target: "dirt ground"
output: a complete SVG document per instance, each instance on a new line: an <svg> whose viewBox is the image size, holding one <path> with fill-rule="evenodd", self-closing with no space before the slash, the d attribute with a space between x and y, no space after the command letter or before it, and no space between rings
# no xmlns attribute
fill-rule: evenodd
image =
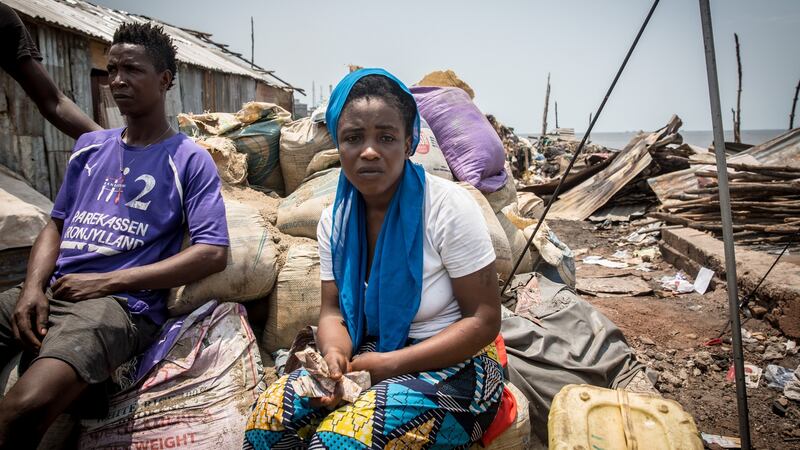
<svg viewBox="0 0 800 450"><path fill-rule="evenodd" d="M664 291L659 282L662 276L675 274L678 270L657 256L652 261L652 271L644 272L631 269L612 269L580 262L587 256L594 255L610 258L617 250L628 250L629 254L647 246L619 245L629 233L638 228L627 224L599 230L592 222L562 221L550 220L549 225L576 253L577 278L631 275L647 282L654 291L647 295L631 297L620 296L608 297L583 296L619 326L642 362L648 366L651 377L657 379L656 386L665 397L679 402L693 416L700 432L728 436L739 436L735 384L724 379L732 360L732 350L729 344L703 346L706 342L720 335L728 320L727 293L723 283L719 283L703 295L695 293L672 295ZM763 375L758 388L747 390L753 449L800 449L800 403L785 399L780 391L768 387ZM745 346L744 361L764 369L771 363L794 370L800 363L800 354L773 355L768 349L783 349L787 339L767 323L756 319L749 319L742 326L752 334L750 343ZM773 411L773 402L789 403L782 415ZM695 274L689 274L692 282Z"/></svg>

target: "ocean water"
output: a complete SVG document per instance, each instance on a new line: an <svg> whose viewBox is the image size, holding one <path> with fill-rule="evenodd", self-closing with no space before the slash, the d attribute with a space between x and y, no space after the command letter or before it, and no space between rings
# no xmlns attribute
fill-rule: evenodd
<svg viewBox="0 0 800 450"><path fill-rule="evenodd" d="M590 141L611 148L622 149L638 132L603 132L591 133ZM684 142L700 147L707 148L713 143L713 131L709 130L680 130L679 133L683 136ZM788 130L742 130L742 142L748 144L758 145L782 134ZM725 130L725 140L730 142L733 141L733 130ZM575 134L578 139L582 138L583 134Z"/></svg>
<svg viewBox="0 0 800 450"><path fill-rule="evenodd" d="M590 141L610 148L621 149L625 147L628 143L637 133L636 131L627 131L623 132L593 132L590 138ZM772 129L768 130L742 130L742 142L755 145L760 144L769 140L786 132L787 130ZM700 147L707 148L713 143L713 132L710 130L680 130L680 134L683 136L684 142ZM733 141L733 130L725 130L725 140L730 142ZM584 135L581 133L576 133L576 138L581 139ZM530 134L530 136L538 136L538 134Z"/></svg>

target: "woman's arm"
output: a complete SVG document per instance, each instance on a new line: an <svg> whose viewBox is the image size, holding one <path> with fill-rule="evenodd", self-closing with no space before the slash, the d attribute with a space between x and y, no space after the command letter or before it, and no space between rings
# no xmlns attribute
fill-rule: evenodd
<svg viewBox="0 0 800 450"><path fill-rule="evenodd" d="M350 372L350 360L353 351L352 342L339 307L339 296L338 289L334 281L321 281L321 308L316 339L318 348L327 363L331 380L339 381L344 373ZM320 403L325 406L334 407L338 404L341 398L341 392L337 392L333 396L320 398Z"/></svg>
<svg viewBox="0 0 800 450"><path fill-rule="evenodd" d="M495 265L493 261L487 266L469 275L452 279L453 291L461 310L462 318L437 334L417 344L396 351L385 353L367 353L357 356L351 363L351 370L369 370L373 384L391 377L404 374L445 368L467 360L493 341L499 333L501 317L499 291Z"/></svg>

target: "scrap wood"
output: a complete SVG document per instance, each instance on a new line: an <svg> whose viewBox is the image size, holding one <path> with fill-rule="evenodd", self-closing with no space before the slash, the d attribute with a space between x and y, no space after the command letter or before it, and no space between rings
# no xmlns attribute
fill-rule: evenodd
<svg viewBox="0 0 800 450"><path fill-rule="evenodd" d="M664 221L668 223L677 224L703 231L709 231L722 232L722 227L721 222L706 222L696 221L679 215L657 212L651 212L647 216ZM798 224L794 226L789 225L784 227L762 225L744 224L733 224L733 231L754 231L767 232L777 234L792 234L800 232L800 222L794 222Z"/></svg>
<svg viewBox="0 0 800 450"><path fill-rule="evenodd" d="M728 165L729 169L744 169L747 165L752 165L776 169L780 172L786 172L800 170L800 128L796 128L766 142L753 147L729 158ZM692 161L693 156L690 160L691 168L654 177L647 179L649 185L663 205L669 204L669 196L683 193L689 190L698 188L698 177L694 174L699 170L713 170L713 158L707 161ZM786 169L791 166L791 170Z"/></svg>
<svg viewBox="0 0 800 450"><path fill-rule="evenodd" d="M550 212L552 217L563 219L584 220L607 203L613 196L630 182L653 161L648 148L668 135L676 133L682 123L679 117L674 115L665 127L648 135L641 135L634 138L609 166L561 196L553 205Z"/></svg>
<svg viewBox="0 0 800 450"><path fill-rule="evenodd" d="M736 170L731 174L729 186L731 213L736 222L734 237L738 243L756 243L782 241L776 237L791 235L800 232L800 168L770 164L734 163L728 165L728 170ZM718 232L721 226L719 191L716 182L711 182L702 187L687 189L680 193L666 195L666 202L662 203L661 212L651 213L652 217L702 230ZM696 178L716 179L718 173L712 168L703 168L694 172ZM800 144L794 151L800 154Z"/></svg>

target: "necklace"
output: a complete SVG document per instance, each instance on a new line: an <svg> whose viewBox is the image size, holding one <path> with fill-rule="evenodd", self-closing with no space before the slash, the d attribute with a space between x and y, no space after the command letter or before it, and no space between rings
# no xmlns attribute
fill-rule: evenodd
<svg viewBox="0 0 800 450"><path fill-rule="evenodd" d="M124 163L123 159L124 153L122 145L118 145L119 153L119 170L120 174L117 189L117 194L114 201L115 204L118 204L120 199L124 184L124 178L125 174L124 169ZM171 125L167 124L167 128L153 141L142 148L142 151L147 149L156 143L160 142L163 137L172 129ZM121 141L125 135L127 131L127 126L121 134L120 139Z"/></svg>

